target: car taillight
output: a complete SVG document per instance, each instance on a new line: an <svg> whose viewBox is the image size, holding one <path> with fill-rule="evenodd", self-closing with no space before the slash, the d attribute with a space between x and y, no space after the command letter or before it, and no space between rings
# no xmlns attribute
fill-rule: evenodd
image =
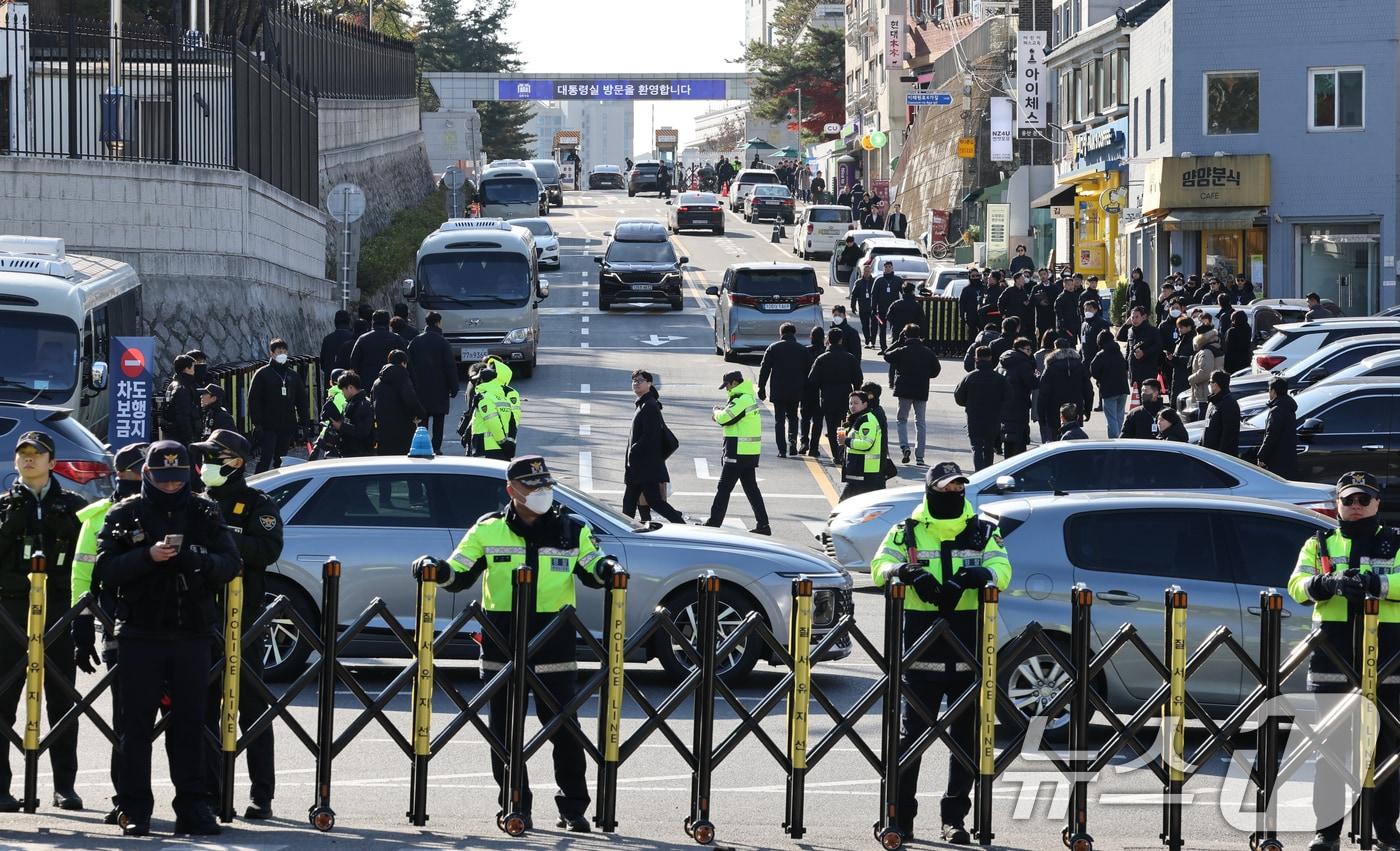
<svg viewBox="0 0 1400 851"><path fill-rule="evenodd" d="M112 473L110 469L105 463L90 461L57 461L54 466L54 472L63 477L80 484L86 484L108 476Z"/></svg>
<svg viewBox="0 0 1400 851"><path fill-rule="evenodd" d="M817 305L820 303L820 296L816 294L811 294L798 297L795 302L795 306L799 307Z"/></svg>
<svg viewBox="0 0 1400 851"><path fill-rule="evenodd" d="M1287 359L1282 356L1263 354L1258 354L1255 359L1256 365L1265 370L1269 371L1283 362Z"/></svg>
<svg viewBox="0 0 1400 851"><path fill-rule="evenodd" d="M788 199L782 200L782 204L786 206L790 206L793 204L792 200Z"/></svg>
<svg viewBox="0 0 1400 851"><path fill-rule="evenodd" d="M814 232L814 227L812 223L808 223L806 227L806 232L810 234Z"/></svg>
<svg viewBox="0 0 1400 851"><path fill-rule="evenodd" d="M757 302L754 296L740 294L730 293L730 299L731 305L745 306L752 307L757 307Z"/></svg>
<svg viewBox="0 0 1400 851"><path fill-rule="evenodd" d="M686 207L679 207L677 211L680 213L690 212L690 208Z"/></svg>
<svg viewBox="0 0 1400 851"><path fill-rule="evenodd" d="M1300 504L1299 507L1311 510L1318 513L1331 518L1336 518L1337 514L1335 506L1332 502L1320 502L1318 503L1308 503Z"/></svg>
<svg viewBox="0 0 1400 851"><path fill-rule="evenodd" d="M711 212L722 212L722 207L718 206L714 206L707 209Z"/></svg>

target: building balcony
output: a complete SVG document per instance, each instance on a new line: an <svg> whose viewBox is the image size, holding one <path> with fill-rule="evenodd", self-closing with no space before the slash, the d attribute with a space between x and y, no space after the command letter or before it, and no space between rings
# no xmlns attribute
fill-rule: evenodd
<svg viewBox="0 0 1400 851"><path fill-rule="evenodd" d="M868 86L848 90L846 97L847 112L851 114L860 114L872 107L875 99L873 89Z"/></svg>

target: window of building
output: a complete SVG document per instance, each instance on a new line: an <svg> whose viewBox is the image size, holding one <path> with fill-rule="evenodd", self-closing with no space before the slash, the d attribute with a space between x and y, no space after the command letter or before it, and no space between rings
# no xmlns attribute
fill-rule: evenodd
<svg viewBox="0 0 1400 851"><path fill-rule="evenodd" d="M1124 49L1117 51L1118 71L1118 95L1117 104L1121 106L1127 106L1128 102L1129 84L1129 51Z"/></svg>
<svg viewBox="0 0 1400 851"><path fill-rule="evenodd" d="M1204 126L1206 135L1254 134L1259 132L1259 76L1257 71L1219 71L1205 73Z"/></svg>
<svg viewBox="0 0 1400 851"><path fill-rule="evenodd" d="M1063 124L1072 122L1071 93L1071 74L1066 70L1058 75L1056 106L1061 115L1059 119Z"/></svg>
<svg viewBox="0 0 1400 851"><path fill-rule="evenodd" d="M1144 120L1144 149L1150 151L1152 140L1152 93L1149 87L1144 94L1144 108L1143 112Z"/></svg>
<svg viewBox="0 0 1400 851"><path fill-rule="evenodd" d="M1085 114L1085 106L1086 100L1082 69L1076 67L1072 73L1072 82L1074 103L1073 118L1075 122L1082 121Z"/></svg>
<svg viewBox="0 0 1400 851"><path fill-rule="evenodd" d="M1107 106L1106 91L1106 84L1104 70L1104 61L1100 59L1095 59L1092 64L1093 70L1092 96L1091 113L1098 113L1106 110Z"/></svg>
<svg viewBox="0 0 1400 851"><path fill-rule="evenodd" d="M1159 80L1158 103L1158 111L1159 143L1165 143L1165 128L1166 124L1165 105L1165 90L1166 80L1163 78Z"/></svg>
<svg viewBox="0 0 1400 851"><path fill-rule="evenodd" d="M1073 16L1070 28L1070 34L1073 35L1077 34L1082 19L1081 14L1081 0L1074 0L1073 11Z"/></svg>
<svg viewBox="0 0 1400 851"><path fill-rule="evenodd" d="M1309 130L1351 130L1364 128L1364 69L1359 68L1310 69L1310 111Z"/></svg>
<svg viewBox="0 0 1400 851"><path fill-rule="evenodd" d="M1132 154L1135 158L1139 152L1139 98L1133 98L1132 105L1132 112L1130 121L1132 132Z"/></svg>
<svg viewBox="0 0 1400 851"><path fill-rule="evenodd" d="M1106 112L1115 107L1119 102L1118 83L1118 64L1117 57L1118 51L1114 51L1108 54L1103 64L1104 72L1105 88L1102 101L1102 109Z"/></svg>

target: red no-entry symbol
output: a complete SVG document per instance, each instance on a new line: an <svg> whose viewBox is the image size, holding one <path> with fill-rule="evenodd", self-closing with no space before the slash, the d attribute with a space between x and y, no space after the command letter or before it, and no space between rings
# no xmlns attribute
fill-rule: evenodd
<svg viewBox="0 0 1400 851"><path fill-rule="evenodd" d="M139 378L146 369L145 355L138 348L128 348L122 354L120 360L120 370L127 377L133 379Z"/></svg>

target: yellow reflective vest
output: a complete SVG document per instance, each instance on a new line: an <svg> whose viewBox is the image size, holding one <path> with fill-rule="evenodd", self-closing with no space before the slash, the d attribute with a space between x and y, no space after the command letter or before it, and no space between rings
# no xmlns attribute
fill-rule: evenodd
<svg viewBox="0 0 1400 851"><path fill-rule="evenodd" d="M983 567L991 572L999 589L1006 590L1011 578L1011 567L999 529L979 520L970 503L964 500L964 509L958 518L938 520L929 514L926 502L922 502L908 521L896 525L888 532L871 564L871 576L877 587L885 584L884 568L906 563L919 565L942 581L955 575L964 567ZM925 601L912 586L906 596L905 611L938 611L937 601ZM974 611L978 608L979 593L978 589L966 589L959 598L954 611ZM951 542L948 566L943 565L942 550L944 542ZM913 541L907 536L910 529L913 534Z"/></svg>
<svg viewBox="0 0 1400 851"><path fill-rule="evenodd" d="M745 380L729 391L726 405L714 412L713 419L723 428L724 440L724 456L725 460L752 457L756 460L761 451L761 426L760 407L755 395L753 382Z"/></svg>
<svg viewBox="0 0 1400 851"><path fill-rule="evenodd" d="M482 607L489 612L510 612L512 608L515 569L527 563L531 547L523 537L511 529L505 513L499 512L484 516L466 533L447 563L457 577L446 584L449 591L471 586L477 574L484 572ZM536 586L536 612L552 613L575 604L574 570L594 572L598 561L605 554L597 547L590 525L556 505L552 510L561 531L560 539L551 546L535 546Z"/></svg>

